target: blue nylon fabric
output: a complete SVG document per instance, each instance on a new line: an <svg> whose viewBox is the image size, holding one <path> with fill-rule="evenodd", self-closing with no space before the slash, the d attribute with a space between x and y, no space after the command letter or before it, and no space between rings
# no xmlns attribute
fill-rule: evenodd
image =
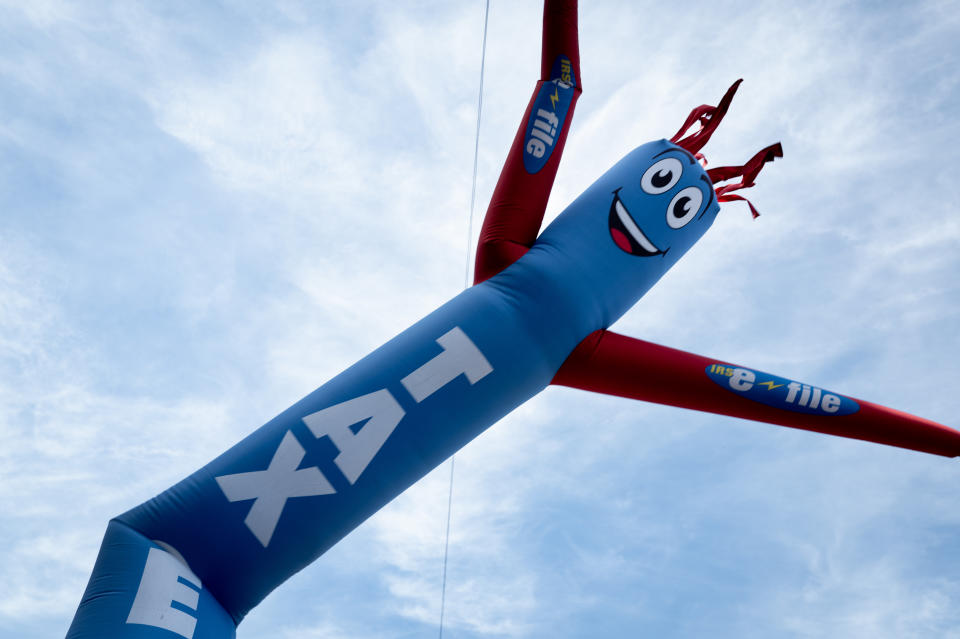
<svg viewBox="0 0 960 639"><path fill-rule="evenodd" d="M544 232L529 252L502 273L465 291L276 417L206 466L158 496L120 516L108 531L91 583L119 583L114 597L83 599L69 637L176 637L164 629L145 636L144 626L125 624L144 562L112 543L118 524L175 548L235 623L283 581L315 559L373 513L508 412L546 387L571 351L590 333L609 326L638 300L712 224L719 207L705 191L700 215L681 229L671 229L665 220L669 203L682 188L703 184L703 169L675 145L663 140L638 147L611 169L570 205ZM253 500L229 501L216 478L268 469L287 437L293 437L305 453L296 469L317 468L329 482L333 493L287 498L266 546L245 525ZM309 414L386 388L405 414L353 485L334 461L340 451L329 436L316 437L304 421ZM493 368L474 384L460 374L419 402L400 381L444 351L436 340L458 326ZM609 226L613 197L619 197L640 229L665 253L649 257L628 254L614 243ZM684 173L667 193L649 196L639 184L654 158L677 157ZM97 635L88 628L103 628L108 619L111 633ZM194 635L203 639L231 637L231 633ZM354 435L373 421L352 425Z"/></svg>
<svg viewBox="0 0 960 639"><path fill-rule="evenodd" d="M114 520L109 523L92 575L82 599L77 615L67 634L67 639L106 639L117 637L128 639L174 639L178 634L167 629L139 623L126 623L141 583L150 550L161 551L159 547L141 534ZM234 639L236 628L234 621L201 582L196 607L174 604L176 610L196 621L192 629L192 639Z"/></svg>

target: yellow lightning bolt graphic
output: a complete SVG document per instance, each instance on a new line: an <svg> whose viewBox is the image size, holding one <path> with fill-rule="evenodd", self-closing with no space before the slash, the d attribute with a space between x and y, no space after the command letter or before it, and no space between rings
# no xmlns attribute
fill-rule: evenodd
<svg viewBox="0 0 960 639"><path fill-rule="evenodd" d="M554 93L550 97L550 98L552 105L554 111L556 111L556 105L559 98L557 88L555 87Z"/></svg>
<svg viewBox="0 0 960 639"><path fill-rule="evenodd" d="M783 384L775 384L772 380L770 381L762 382L757 385L766 386L768 390L772 390L779 387L783 386Z"/></svg>

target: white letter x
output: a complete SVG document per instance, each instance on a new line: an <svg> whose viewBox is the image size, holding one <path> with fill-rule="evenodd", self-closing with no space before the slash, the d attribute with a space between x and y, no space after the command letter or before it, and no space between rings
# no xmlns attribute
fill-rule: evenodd
<svg viewBox="0 0 960 639"><path fill-rule="evenodd" d="M230 502L256 499L244 521L247 526L264 547L268 546L288 498L332 494L336 491L317 466L296 470L305 455L305 450L292 433L287 431L266 470L241 473L215 477L217 483Z"/></svg>

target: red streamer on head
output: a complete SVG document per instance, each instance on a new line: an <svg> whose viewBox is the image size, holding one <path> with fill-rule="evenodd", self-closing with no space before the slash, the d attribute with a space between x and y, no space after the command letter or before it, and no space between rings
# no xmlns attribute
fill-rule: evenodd
<svg viewBox="0 0 960 639"><path fill-rule="evenodd" d="M726 194L728 195L717 196L718 202L742 201L746 202L751 212L753 218L756 219L760 215L752 203L746 198L742 196L733 194Z"/></svg>
<svg viewBox="0 0 960 639"><path fill-rule="evenodd" d="M763 149L757 153L746 163L740 166L727 166L708 169L707 173L714 184L741 176L740 182L721 186L715 188L718 202L737 201L746 201L754 218L760 215L750 201L740 195L731 195L732 191L753 187L756 178L765 164L783 156L782 145L778 142Z"/></svg>
<svg viewBox="0 0 960 639"><path fill-rule="evenodd" d="M726 113L742 79L738 79L726 92L717 106L701 105L692 111L678 132L672 137L670 141L690 152L705 167L707 163L701 151L713 134ZM715 188L718 202L743 201L747 203L754 218L760 215L748 199L730 192L752 187L756 178L764 165L783 155L781 144L777 143L765 148L756 154L744 165L719 167L707 170L708 175L714 184L735 178L742 177L739 183L720 186ZM694 124L699 124L699 129L683 138Z"/></svg>
<svg viewBox="0 0 960 639"><path fill-rule="evenodd" d="M738 79L726 92L717 106L701 105L692 111L678 132L669 140L696 156L709 140L727 111L732 99L743 79ZM697 122L701 128L684 138L682 137Z"/></svg>

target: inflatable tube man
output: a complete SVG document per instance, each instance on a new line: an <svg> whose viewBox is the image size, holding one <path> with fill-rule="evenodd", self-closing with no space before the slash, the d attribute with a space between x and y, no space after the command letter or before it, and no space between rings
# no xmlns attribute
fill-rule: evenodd
<svg viewBox="0 0 960 639"><path fill-rule="evenodd" d="M540 234L541 222L581 89L575 1L546 0L541 75L509 153L486 216L477 253L474 285L285 411L179 484L109 522L94 570L68 635L69 639L222 639L231 637L246 613L282 582L314 560L356 526L507 413L551 383L953 456L960 455L960 433L949 428L810 384L644 342L605 330L643 295L712 226L721 202L744 198L732 192L752 185L762 165L782 154L777 143L741 166L703 170L699 153L728 109L736 83L717 105L696 108L675 137L640 145L606 172Z"/></svg>

